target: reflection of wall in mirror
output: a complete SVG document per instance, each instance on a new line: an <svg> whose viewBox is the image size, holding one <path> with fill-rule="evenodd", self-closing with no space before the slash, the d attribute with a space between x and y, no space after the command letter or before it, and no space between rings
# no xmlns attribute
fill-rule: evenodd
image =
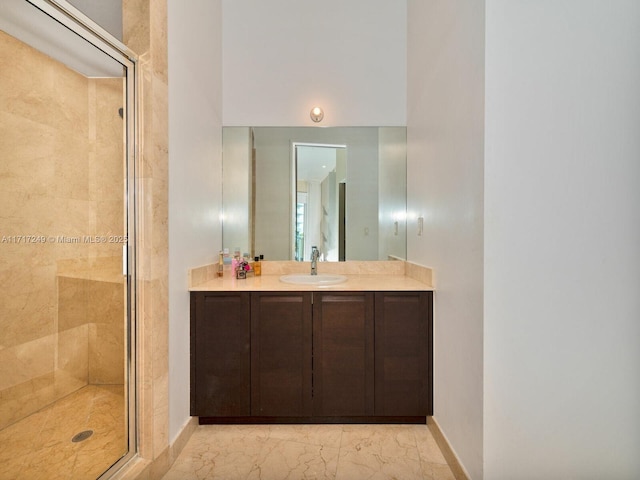
<svg viewBox="0 0 640 480"><path fill-rule="evenodd" d="M317 247L322 256L324 245L323 245L321 224L323 215L322 212L322 203L321 184L316 181L307 181L307 202L305 222L304 260L310 260L312 247Z"/></svg>
<svg viewBox="0 0 640 480"><path fill-rule="evenodd" d="M322 216L321 231L322 249L320 250L323 260L328 261L339 261L338 242L338 227L337 188L336 173L333 169L323 181L321 185Z"/></svg>
<svg viewBox="0 0 640 480"><path fill-rule="evenodd" d="M267 260L291 260L295 233L292 222L292 203L293 199L291 171L291 147L289 138L283 133L277 131L288 129L270 128L266 129L256 128L255 133L256 161L256 201L255 224L255 242L256 251L265 255Z"/></svg>
<svg viewBox="0 0 640 480"><path fill-rule="evenodd" d="M248 252L251 247L250 235L251 207L251 130L247 127L223 128L223 140L225 163L222 174L223 193L224 197L223 247L231 250L236 247L240 247L241 252Z"/></svg>
<svg viewBox="0 0 640 480"><path fill-rule="evenodd" d="M380 261L392 258L406 259L406 129L402 127L384 127L379 129L379 257Z"/></svg>

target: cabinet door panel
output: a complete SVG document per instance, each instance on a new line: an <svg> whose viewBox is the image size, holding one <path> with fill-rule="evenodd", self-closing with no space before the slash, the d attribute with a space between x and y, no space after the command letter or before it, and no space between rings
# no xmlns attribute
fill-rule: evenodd
<svg viewBox="0 0 640 480"><path fill-rule="evenodd" d="M246 416L250 414L250 300L249 293L193 292L191 299L191 414L198 416Z"/></svg>
<svg viewBox="0 0 640 480"><path fill-rule="evenodd" d="M298 292L282 293L262 293L252 292L251 336L252 348L251 376L252 416L311 416L311 293Z"/></svg>
<svg viewBox="0 0 640 480"><path fill-rule="evenodd" d="M431 363L431 292L377 292L375 296L375 414L382 416L396 415L403 416L420 416L432 414L431 387L432 368Z"/></svg>
<svg viewBox="0 0 640 480"><path fill-rule="evenodd" d="M313 413L318 416L360 416L373 414L374 387L373 356L373 294L366 292L337 292L332 294L324 293L314 293L313 316Z"/></svg>

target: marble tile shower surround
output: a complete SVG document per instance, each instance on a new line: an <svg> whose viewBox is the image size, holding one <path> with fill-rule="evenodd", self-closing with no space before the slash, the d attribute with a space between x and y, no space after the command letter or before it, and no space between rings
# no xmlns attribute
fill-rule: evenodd
<svg viewBox="0 0 640 480"><path fill-rule="evenodd" d="M410 262L392 260L394 261L363 261L325 262L319 263L318 269L323 273L330 274L357 275L404 275L428 285L433 285L433 276L432 269ZM262 261L262 275L281 275L301 273L305 274L310 272L310 262L284 261ZM189 270L189 288L198 286L217 278L217 264L211 264ZM225 266L225 275L231 275L230 266Z"/></svg>
<svg viewBox="0 0 640 480"><path fill-rule="evenodd" d="M135 478L137 469L150 469L152 476L140 478L159 478L158 471L166 471L169 463L169 372L168 263L168 71L167 38L167 0L123 0L123 43L138 55L139 133L136 166L136 192L138 212L137 225L137 293L138 367L137 388L139 411L138 423L139 455L118 478Z"/></svg>
<svg viewBox="0 0 640 480"><path fill-rule="evenodd" d="M123 192L124 167L123 122L117 112L123 105L124 79L91 79L80 75L5 33L0 31L0 129L4 133L0 146L0 202L3 206L0 218L0 285L0 429L89 383L122 383L123 371L124 294L122 278L113 275L114 265L121 265L121 244L88 244L75 241L83 236L124 235ZM45 242L16 241L11 238L28 235L44 236Z"/></svg>

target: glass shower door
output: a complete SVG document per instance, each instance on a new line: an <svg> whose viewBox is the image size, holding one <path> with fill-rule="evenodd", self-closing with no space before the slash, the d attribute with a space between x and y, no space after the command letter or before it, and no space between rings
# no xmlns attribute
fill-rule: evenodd
<svg viewBox="0 0 640 480"><path fill-rule="evenodd" d="M0 9L0 260L0 444L0 478L24 479L39 478L97 478L135 452L133 366L133 259L126 253L133 250L132 194L134 62L100 32L93 33L86 18L68 15L58 3L36 0L3 0Z"/></svg>

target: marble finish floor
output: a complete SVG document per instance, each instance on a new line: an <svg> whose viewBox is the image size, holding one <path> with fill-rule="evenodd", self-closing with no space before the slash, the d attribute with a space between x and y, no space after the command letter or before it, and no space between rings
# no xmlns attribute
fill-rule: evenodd
<svg viewBox="0 0 640 480"><path fill-rule="evenodd" d="M301 479L376 480L390 479L407 480L419 479L446 480L456 480L426 425L204 425L198 427L169 472L164 476L162 480L198 480L209 479L232 480L297 480Z"/></svg>
<svg viewBox="0 0 640 480"><path fill-rule="evenodd" d="M86 386L51 405L0 431L0 479L51 480L84 480L95 479L126 453L127 445L125 425L123 386L119 385ZM93 435L83 441L75 443L71 440L76 434L89 429L94 430Z"/></svg>

